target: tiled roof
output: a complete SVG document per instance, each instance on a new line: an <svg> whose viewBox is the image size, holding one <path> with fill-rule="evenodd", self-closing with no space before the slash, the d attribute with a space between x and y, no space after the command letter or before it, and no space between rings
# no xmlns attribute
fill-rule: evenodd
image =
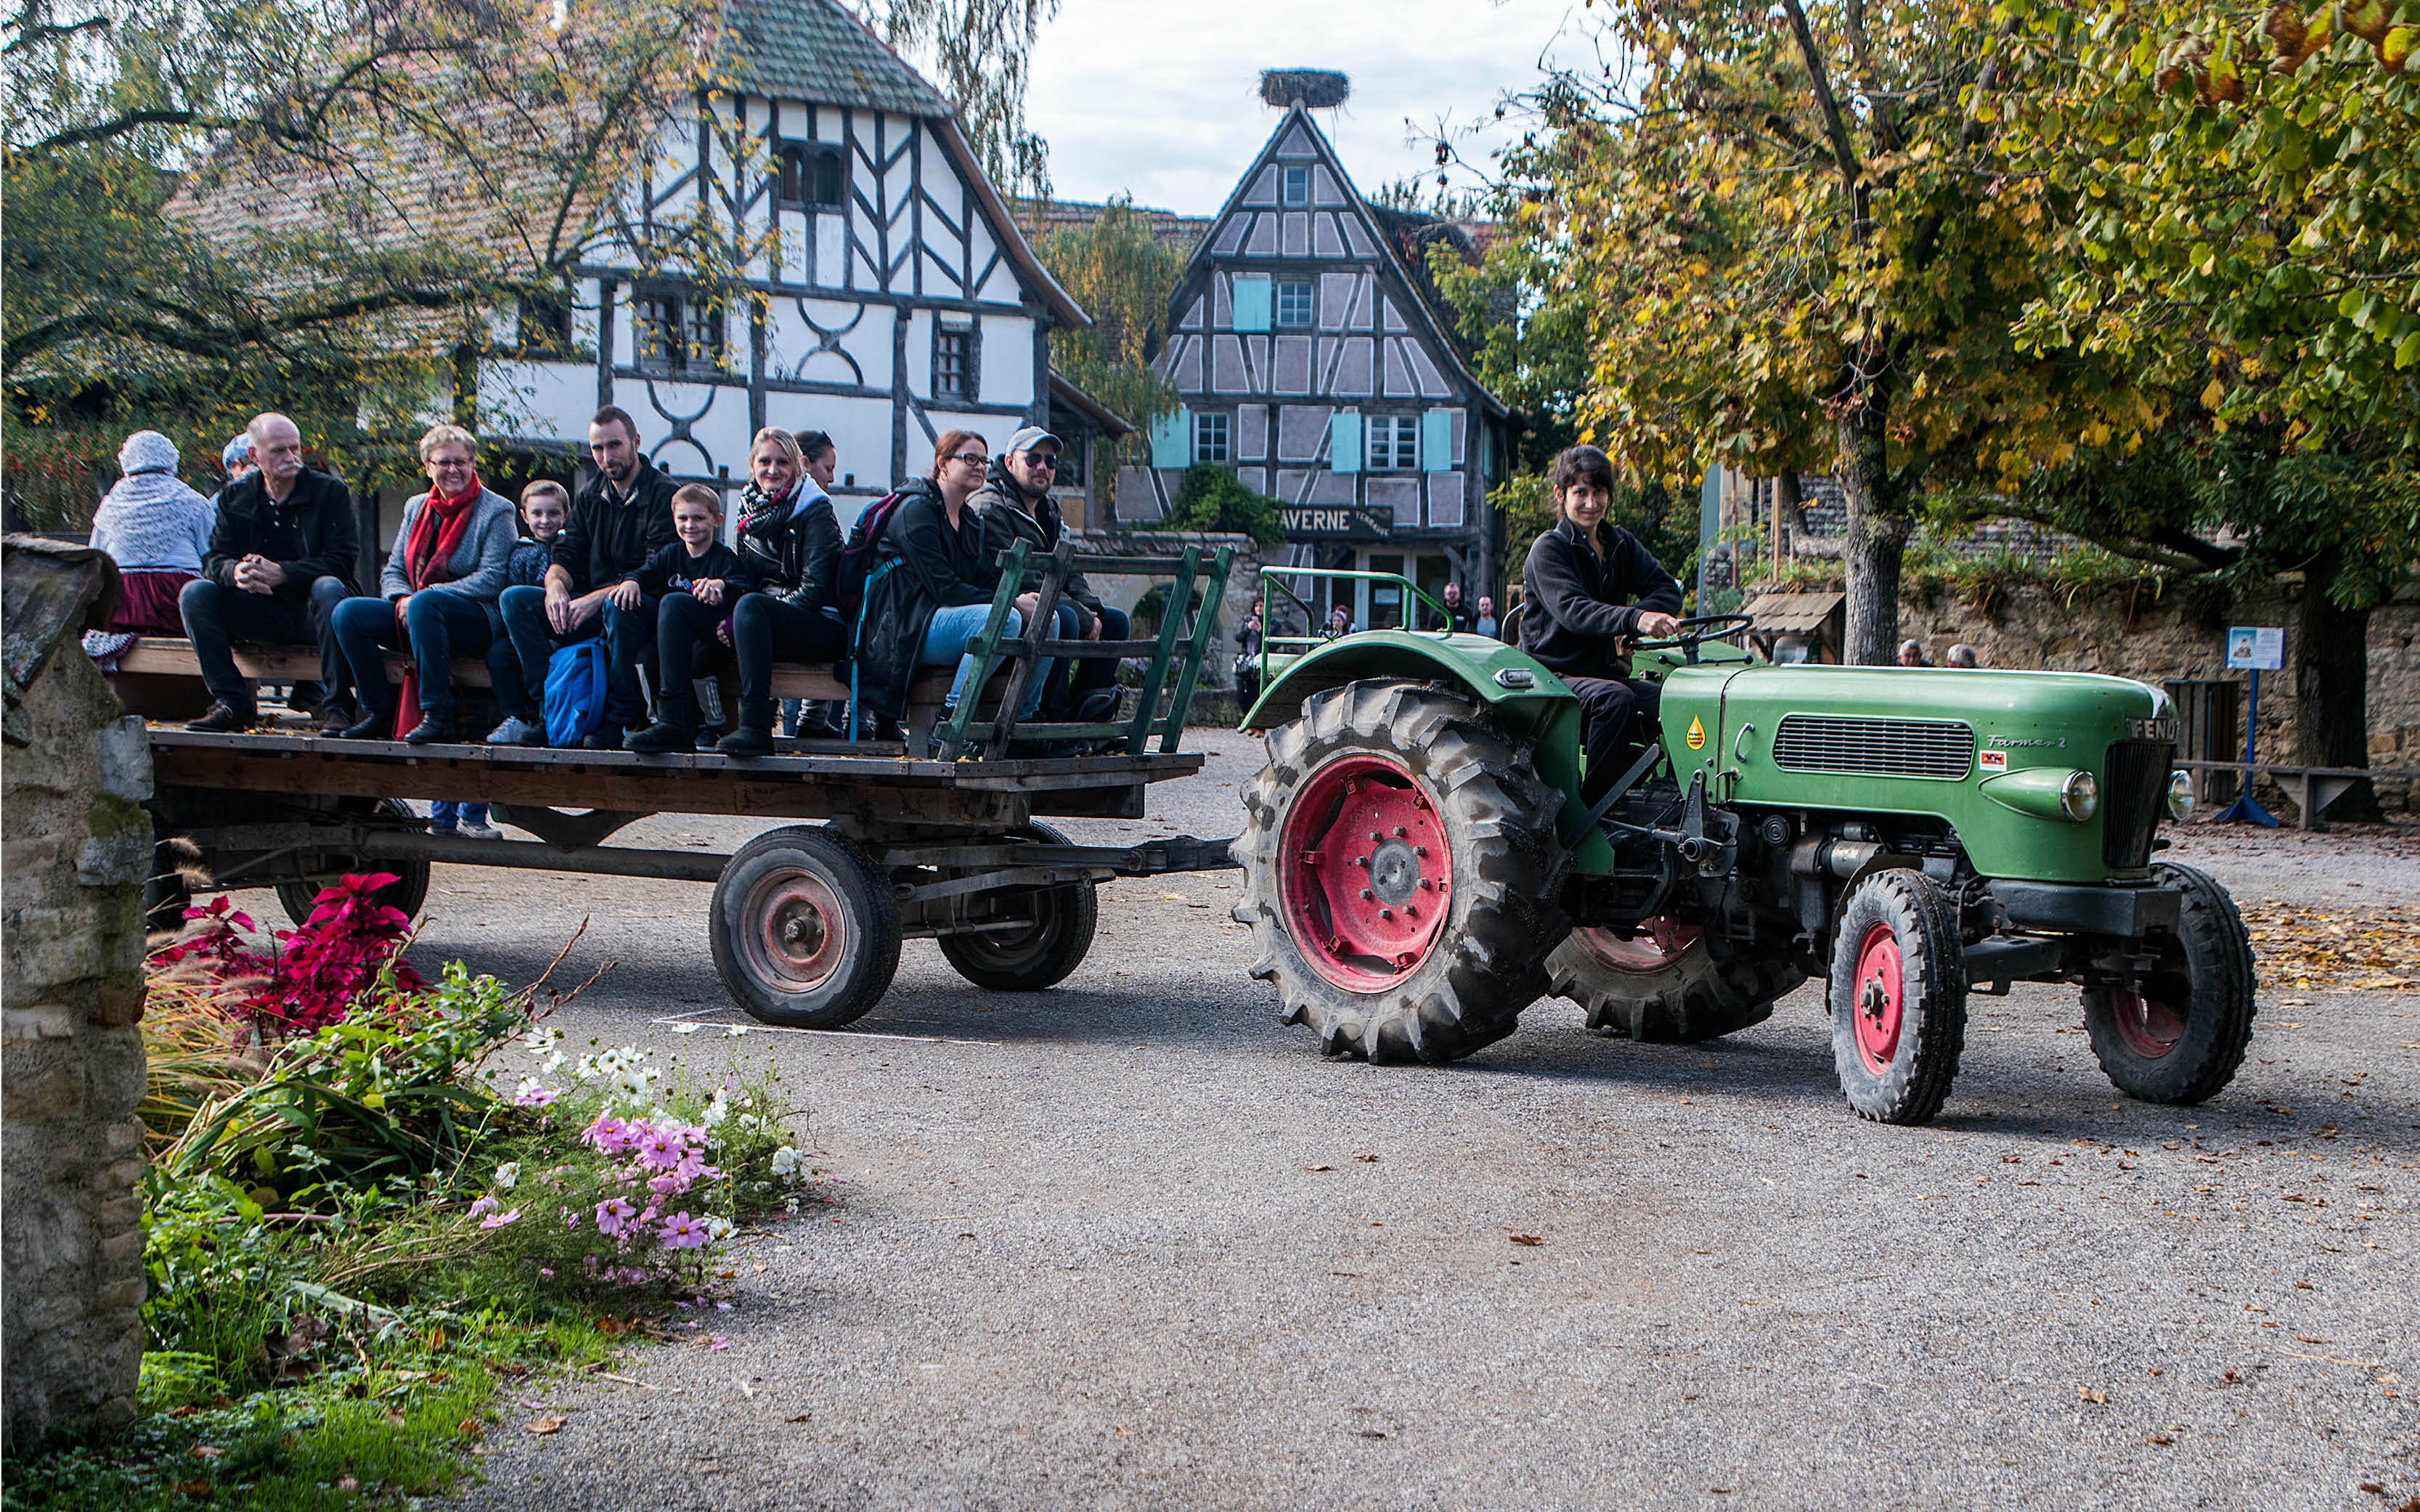
<svg viewBox="0 0 2420 1512"><path fill-rule="evenodd" d="M835 0L724 0L723 79L730 87L762 95L890 111L920 116L954 116L949 100Z"/></svg>

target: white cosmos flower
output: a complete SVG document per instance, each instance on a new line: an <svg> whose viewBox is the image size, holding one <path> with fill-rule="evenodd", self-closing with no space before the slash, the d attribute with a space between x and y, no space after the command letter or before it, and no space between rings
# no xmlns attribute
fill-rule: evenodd
<svg viewBox="0 0 2420 1512"><path fill-rule="evenodd" d="M517 1185L521 1167L519 1162L502 1164L494 1169L494 1183L499 1189L511 1190Z"/></svg>
<svg viewBox="0 0 2420 1512"><path fill-rule="evenodd" d="M560 1038L559 1032L551 1026L535 1026L522 1037L522 1045L533 1054L542 1056L553 1050Z"/></svg>

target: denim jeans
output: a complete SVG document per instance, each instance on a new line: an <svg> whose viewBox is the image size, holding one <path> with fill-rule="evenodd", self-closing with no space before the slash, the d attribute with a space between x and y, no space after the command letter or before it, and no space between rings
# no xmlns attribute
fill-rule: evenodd
<svg viewBox="0 0 2420 1512"><path fill-rule="evenodd" d="M430 804L430 826L432 830L451 829L459 826L485 825L489 817L489 805L484 803L438 800Z"/></svg>
<svg viewBox="0 0 2420 1512"><path fill-rule="evenodd" d="M607 640L612 675L607 718L622 720L621 729L638 724L644 706L636 671L638 660L654 661L654 601L645 601L639 612L619 612L609 603L594 617L567 635L555 636L546 619L544 588L522 585L504 589L499 603L517 667L499 670L500 657L490 655L489 665L502 712L537 723L550 662L555 648L602 635ZM625 649L631 652L626 673ZM517 670L518 675L507 678L503 672Z"/></svg>
<svg viewBox="0 0 2420 1512"><path fill-rule="evenodd" d="M338 698L350 685L345 657L337 642L334 623L336 608L350 595L349 586L333 576L315 579L306 596L291 597L227 589L206 578L188 582L179 594L180 616L209 691L228 709L249 716L257 713L255 686L236 667L229 646L234 640L317 644L320 654L323 698Z"/></svg>
<svg viewBox="0 0 2420 1512"><path fill-rule="evenodd" d="M944 707L954 709L973 673L974 658L964 651L967 640L981 633L990 615L990 603L939 608L930 621L918 659L919 666L948 666L954 660L958 670ZM1020 719L1030 718L1040 702L1052 664L1048 657L1038 661L1016 717ZM1022 611L1011 609L1002 631L1003 639L1022 631Z"/></svg>
<svg viewBox="0 0 2420 1512"><path fill-rule="evenodd" d="M451 659L458 649L467 656L487 651L494 636L483 604L458 594L426 591L412 594L405 606L404 624L398 630L390 600L359 596L346 600L335 612L336 631L365 709L388 709L396 703L396 693L387 677L381 648L409 646L416 661L419 702L425 713L450 713L456 703L451 684Z"/></svg>

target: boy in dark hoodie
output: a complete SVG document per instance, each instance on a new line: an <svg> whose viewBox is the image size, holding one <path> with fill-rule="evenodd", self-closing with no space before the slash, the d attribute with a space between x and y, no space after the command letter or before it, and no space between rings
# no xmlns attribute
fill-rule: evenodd
<svg viewBox="0 0 2420 1512"><path fill-rule="evenodd" d="M756 585L740 555L717 540L721 517L721 499L713 488L689 484L675 493L671 503L676 539L615 585L611 601L626 611L638 609L643 602L683 593L705 606L728 609ZM692 685L698 645L713 640L716 619L658 613L659 722L628 737L627 748L647 754L694 749L699 716ZM635 658L636 647L630 644L624 654Z"/></svg>

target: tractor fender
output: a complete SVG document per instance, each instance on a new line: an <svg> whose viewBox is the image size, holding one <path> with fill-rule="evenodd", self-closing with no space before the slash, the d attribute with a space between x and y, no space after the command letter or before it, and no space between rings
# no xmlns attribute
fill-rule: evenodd
<svg viewBox="0 0 2420 1512"><path fill-rule="evenodd" d="M1520 648L1477 635L1382 630L1359 632L1326 642L1291 661L1274 674L1241 725L1246 730L1264 730L1300 718L1303 702L1315 694L1356 681L1388 678L1420 682L1442 681L1462 687L1514 730L1530 731L1550 720L1559 705L1577 703L1576 695L1552 672Z"/></svg>

